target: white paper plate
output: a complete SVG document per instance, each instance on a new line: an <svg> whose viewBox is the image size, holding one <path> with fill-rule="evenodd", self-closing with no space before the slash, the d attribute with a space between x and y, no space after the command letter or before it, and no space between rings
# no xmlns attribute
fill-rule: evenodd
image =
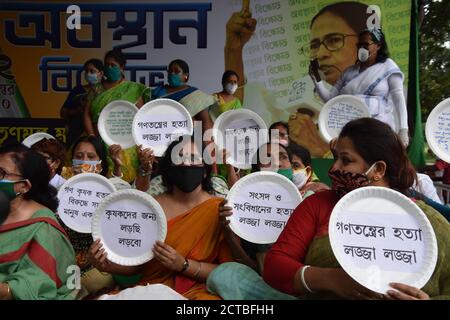
<svg viewBox="0 0 450 320"><path fill-rule="evenodd" d="M426 124L425 135L426 133L426 139L430 148L435 154L438 157L446 162L450 162L450 98L447 98L438 104L432 111L428 117Z"/></svg>
<svg viewBox="0 0 450 320"><path fill-rule="evenodd" d="M37 132L33 134L32 134L25 138L21 143L29 148L36 143L45 138L50 139L54 139L56 138L47 133L43 132Z"/></svg>
<svg viewBox="0 0 450 320"><path fill-rule="evenodd" d="M296 186L287 178L277 173L264 171L265 172L256 172L248 175L239 180L231 189L227 195L228 205L233 208L233 214L230 218L230 229L240 237L250 242L260 244L267 244L274 243L283 229L293 211L302 200L300 193ZM247 203L251 206L259 206L259 208L249 208L246 204ZM271 207L270 212L268 210L260 207ZM258 195L250 194L250 192L256 192Z"/></svg>
<svg viewBox="0 0 450 320"><path fill-rule="evenodd" d="M170 99L156 99L147 103L139 109L133 121L132 128L132 135L134 140L137 145L141 145L145 148L150 148L154 151L154 155L158 157L162 156L169 145L177 137L170 137L171 134L178 135L192 135L193 131L193 124L191 116L185 107L178 102ZM179 127L178 124L182 123L186 120L186 127ZM165 122L167 127L160 125ZM173 126L175 122L175 127Z"/></svg>
<svg viewBox="0 0 450 320"><path fill-rule="evenodd" d="M97 125L99 133L103 140L108 145L119 144L124 150L135 145L132 135L132 123L135 115L138 111L138 108L130 102L125 100L117 100L111 102L104 107L100 114Z"/></svg>
<svg viewBox="0 0 450 320"><path fill-rule="evenodd" d="M109 260L117 264L128 266L140 265L152 259L153 255L152 248L157 240L164 241L167 233L167 222L163 210L157 201L147 193L131 189L117 191L106 198L97 209L92 220L92 233L95 241L100 238Z"/></svg>
<svg viewBox="0 0 450 320"><path fill-rule="evenodd" d="M226 160L228 164L240 169L247 169L251 168L251 162L257 150L260 146L268 141L268 129L266 124L262 118L256 113L248 109L239 109L235 110L230 110L220 114L214 123L213 128L213 137L215 142L219 149L226 149L230 155ZM254 125L259 127L259 138L255 143L251 142L254 141L258 135L253 130L253 134L249 134L248 137L252 140L248 141L251 145L250 150L246 159L245 152L241 155L239 152L244 150L246 146L239 143L226 142L226 130L247 128ZM240 139L244 139L246 135L243 131L236 136Z"/></svg>
<svg viewBox="0 0 450 320"><path fill-rule="evenodd" d="M101 175L92 173L83 173L74 176L65 182L60 188L58 192L59 206L57 212L62 221L71 229L81 233L91 233L91 222L94 212L105 197L116 190L115 186L106 178ZM92 192L82 191L79 189L91 191Z"/></svg>
<svg viewBox="0 0 450 320"><path fill-rule="evenodd" d="M105 294L99 297L98 300L189 300L171 288L165 285L161 284L148 284L145 286L137 286L125 289L116 294Z"/></svg>
<svg viewBox="0 0 450 320"><path fill-rule="evenodd" d="M414 202L402 194L391 189L380 187L363 187L349 193L339 200L332 212L329 223L329 237L334 254L342 268L357 282L375 292L384 293L390 289L389 282L397 282L421 288L428 282L434 270L437 260L437 243L434 231L427 217ZM377 227L370 230L370 226ZM393 228L405 228L401 230Z"/></svg>
<svg viewBox="0 0 450 320"><path fill-rule="evenodd" d="M369 109L363 100L358 97L350 95L339 95L329 100L322 108L319 115L319 131L324 140L328 142L337 137L345 124L352 120L365 117L370 117Z"/></svg>

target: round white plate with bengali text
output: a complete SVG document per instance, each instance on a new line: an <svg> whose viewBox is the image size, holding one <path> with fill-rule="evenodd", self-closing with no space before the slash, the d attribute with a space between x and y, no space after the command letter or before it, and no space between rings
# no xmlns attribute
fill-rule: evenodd
<svg viewBox="0 0 450 320"><path fill-rule="evenodd" d="M55 137L45 132L38 132L34 133L25 138L22 142L22 144L30 148L31 148L31 146L43 139L45 138L50 139L55 139Z"/></svg>
<svg viewBox="0 0 450 320"><path fill-rule="evenodd" d="M177 101L169 99L156 99L147 103L139 109L133 121L132 128L132 135L134 140L137 145L141 145L145 148L151 148L156 157L161 157L164 153L171 142L178 139L182 135L192 135L193 131L193 123L192 118L186 108Z"/></svg>
<svg viewBox="0 0 450 320"><path fill-rule="evenodd" d="M446 162L450 162L450 98L447 98L439 103L431 112L427 119L425 129L426 139L429 146L436 156Z"/></svg>
<svg viewBox="0 0 450 320"><path fill-rule="evenodd" d="M120 265L131 266L140 265L152 259L153 255L152 249L157 240L164 242L167 231L167 221L163 210L157 201L147 193L132 189L125 189L117 191L106 198L97 209L92 220L92 233L94 240L100 239L107 254L109 260Z"/></svg>
<svg viewBox="0 0 450 320"><path fill-rule="evenodd" d="M135 145L132 135L132 125L135 115L138 111L138 108L130 102L125 100L115 100L106 105L101 112L97 124L99 133L103 140L108 145L119 144L124 150Z"/></svg>
<svg viewBox="0 0 450 320"><path fill-rule="evenodd" d="M232 187L227 196L228 204L233 210L233 214L230 218L230 229L240 237L250 242L260 244L269 244L274 243L285 226L289 218L293 211L299 204L302 200L301 194L295 185L287 178L277 173L265 171L250 174L242 178Z"/></svg>
<svg viewBox="0 0 450 320"><path fill-rule="evenodd" d="M321 135L326 142L330 142L334 138L338 137L340 132L345 125L347 123L352 120L365 117L370 117L369 109L365 102L358 97L351 95L340 95L331 99L323 105L319 115L319 119L318 123L319 127L319 131Z"/></svg>
<svg viewBox="0 0 450 320"><path fill-rule="evenodd" d="M247 169L251 168L251 163L255 154L260 146L268 141L268 129L266 124L262 118L256 113L248 109L239 109L235 110L230 110L223 113L215 120L213 127L213 135L214 141L218 148L227 150L229 154L226 160L228 164L240 169Z"/></svg>
<svg viewBox="0 0 450 320"><path fill-rule="evenodd" d="M329 222L329 236L332 249L340 265L352 278L370 290L384 294L390 289L389 283L394 282L402 283L419 288L423 287L431 277L437 262L437 243L434 231L428 219L421 209L411 199L396 191L382 187L363 187L350 192L340 199L333 209Z"/></svg>
<svg viewBox="0 0 450 320"><path fill-rule="evenodd" d="M57 210L58 215L67 227L81 233L91 233L91 222L94 212L99 206L103 199L116 190L115 186L106 178L101 175L92 173L83 173L74 176L67 180L61 187L58 192L59 205Z"/></svg>

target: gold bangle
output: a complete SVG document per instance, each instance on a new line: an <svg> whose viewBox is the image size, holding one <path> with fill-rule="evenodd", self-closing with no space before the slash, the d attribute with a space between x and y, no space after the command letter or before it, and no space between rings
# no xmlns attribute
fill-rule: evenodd
<svg viewBox="0 0 450 320"><path fill-rule="evenodd" d="M201 270L202 264L203 263L199 262L199 267L194 276L193 277L194 279L198 279L197 278Z"/></svg>

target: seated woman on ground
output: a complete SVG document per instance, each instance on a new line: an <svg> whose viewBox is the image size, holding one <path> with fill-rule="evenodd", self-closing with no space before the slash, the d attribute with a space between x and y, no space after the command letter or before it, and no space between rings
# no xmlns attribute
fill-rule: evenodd
<svg viewBox="0 0 450 320"><path fill-rule="evenodd" d="M43 157L36 152L22 145L15 146L3 146L0 150L0 188L10 200L10 209L5 220L0 222L0 300L51 300L74 299L79 291L68 286L73 273L67 272L75 263L74 251L65 232L56 219L54 212L57 208L56 189L49 184L50 174L47 163Z"/></svg>
<svg viewBox="0 0 450 320"><path fill-rule="evenodd" d="M223 199L212 195L212 187L210 178L211 166L205 163L202 157L203 146L197 146L192 136L185 136L170 144L165 154L158 164L164 186L167 190L155 198L164 210L168 223L168 231L165 242L157 242L153 249L154 259L140 266L130 267L117 265L108 260L101 243L97 241L90 247L90 260L100 270L125 276L140 275L139 285L156 284L163 284L173 289L189 299L219 299L218 295L213 295L207 292L205 282L210 272L223 262L232 261L232 254L224 238L223 232L219 223L219 206Z"/></svg>

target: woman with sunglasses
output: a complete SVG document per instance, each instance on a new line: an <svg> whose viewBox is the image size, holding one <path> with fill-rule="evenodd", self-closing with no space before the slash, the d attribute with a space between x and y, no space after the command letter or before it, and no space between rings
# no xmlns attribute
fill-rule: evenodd
<svg viewBox="0 0 450 320"><path fill-rule="evenodd" d="M4 221L0 223L0 300L74 299L78 290L69 288L71 273L67 271L70 266L75 265L75 258L74 251L65 232L58 222L53 212L57 209L58 203L56 196L56 189L49 184L50 174L46 160L38 153L22 145L0 147L0 189L10 200L10 210Z"/></svg>
<svg viewBox="0 0 450 320"><path fill-rule="evenodd" d="M358 58L356 64L348 68L344 72L331 89L327 89L321 80L321 76L317 64L312 63L310 67L310 74L314 82L318 93L325 102L336 96L343 94L355 95L361 98L369 107L370 116L387 124L395 131L399 133L402 142L406 147L409 143L408 124L408 117L405 99L403 91L403 74L395 62L389 58L389 54L385 37L381 29L375 28L363 30L359 35L357 44L358 52ZM394 113L398 113L399 124L395 124ZM318 43L319 48L322 43Z"/></svg>

